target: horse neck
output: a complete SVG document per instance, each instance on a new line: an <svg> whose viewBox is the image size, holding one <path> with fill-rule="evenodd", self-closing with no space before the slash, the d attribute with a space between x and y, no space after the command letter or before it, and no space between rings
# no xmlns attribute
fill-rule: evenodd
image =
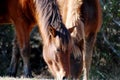
<svg viewBox="0 0 120 80"><path fill-rule="evenodd" d="M68 3L68 8L67 15L66 24L67 28L70 28L76 25L76 21L80 20L80 9L83 2L82 0L69 0Z"/></svg>
<svg viewBox="0 0 120 80"><path fill-rule="evenodd" d="M36 8L37 22L39 26L39 29L41 33L42 38L44 43L49 43L49 37L50 39L49 35L50 37L49 31L49 27L51 27L51 26L58 31L61 29L63 29L63 27L62 23L63 25L62 21L58 7L57 2L56 4L56 0L36 0L35 3Z"/></svg>
<svg viewBox="0 0 120 80"><path fill-rule="evenodd" d="M41 37L42 37L43 43L44 45L45 43L48 44L49 42L49 37L50 39L49 34L47 29L44 28L46 27L44 27L39 24L37 25L39 25L39 29Z"/></svg>

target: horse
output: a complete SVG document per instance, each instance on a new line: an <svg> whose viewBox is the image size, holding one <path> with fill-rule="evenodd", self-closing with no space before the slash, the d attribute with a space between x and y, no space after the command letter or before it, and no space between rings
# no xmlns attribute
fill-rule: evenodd
<svg viewBox="0 0 120 80"><path fill-rule="evenodd" d="M24 76L27 77L32 77L32 75L30 65L30 60L29 62L30 56L30 46L29 41L30 33L34 26L35 25L37 24L43 41L43 57L49 68L51 72L56 79L62 79L66 77L69 77L70 71L70 55L72 47L72 42L69 30L66 28L61 17L59 8L57 3L56 0L1 0L0 3L0 24L3 24L10 23L14 25L15 25L15 30L16 34L15 36L14 43L13 52L10 65L8 72L10 76L16 76L19 58L21 56L23 60L23 66ZM20 52L16 50L20 49Z"/></svg>
<svg viewBox="0 0 120 80"><path fill-rule="evenodd" d="M70 54L67 58L67 61L68 63L64 62L63 60L59 58L59 61L61 65L53 64L54 61L48 61L53 57L51 56L44 55L45 54L45 53L49 53L48 51L44 49L43 51L44 58L46 61L53 74L55 74L57 73L55 73L58 69L61 73L62 71L56 67L63 65L62 63L67 64L67 69L65 70L68 70L67 74L69 74L70 73L73 78L78 78L80 75L83 68L84 72L84 79L87 80L88 78L89 71L92 58L92 50L95 43L96 37L101 25L101 8L98 0L93 0L92 2L88 0L57 0L57 2L59 6L60 13L62 17L63 23L64 23L68 26L65 26L70 30L74 46L72 52L74 54ZM16 62L17 64L16 54L15 56L13 55L11 63L12 67L14 66L14 68L10 68L11 72L15 73L16 69ZM56 35L55 34L56 32L54 28L50 27L50 34ZM29 5L31 5L30 3L27 8L25 5L25 4L21 6L24 6L28 11L32 11L28 9L32 9L31 7L29 8ZM28 21L30 21L28 16L26 15L23 16L26 17ZM3 18L7 21L5 22L9 21L6 17ZM61 52L61 50L58 49L56 50ZM19 1L23 3L26 1ZM40 31L45 31L41 29L40 27ZM69 63L70 60L70 66L68 68ZM45 58L45 57L46 56L50 59ZM57 44L59 41L56 40ZM44 35L43 37L43 42L44 40ZM69 61L69 57L70 55L70 59ZM6 10L6 7L5 9L2 10ZM33 12L35 12L34 9ZM43 47L46 48L46 47L47 46ZM65 64L64 68L66 66ZM60 76L59 74L57 75L59 76ZM51 36L54 37L56 36ZM57 55L60 56L62 55ZM57 58L56 61L58 60ZM53 39L52 41L54 41ZM13 69L15 70L12 70Z"/></svg>
<svg viewBox="0 0 120 80"><path fill-rule="evenodd" d="M67 0L57 0L58 2L63 21L67 28L68 29L70 29L71 33L72 41L73 39L73 48L72 53L70 59L70 71L71 76L75 79L79 79L79 78L81 74L83 69L83 78L84 80L88 80L89 76L89 72L92 59L92 53L94 45L96 40L97 34L101 27L102 21L102 13L99 0Z"/></svg>

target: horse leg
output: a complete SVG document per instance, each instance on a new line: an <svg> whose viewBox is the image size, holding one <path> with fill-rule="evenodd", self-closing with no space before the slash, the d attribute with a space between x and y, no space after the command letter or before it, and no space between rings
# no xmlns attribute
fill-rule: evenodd
<svg viewBox="0 0 120 80"><path fill-rule="evenodd" d="M30 57L30 46L28 42L25 44L24 45L20 50L21 53L20 53L23 60L24 66L23 65L24 72L24 76L27 77L32 77L32 75L30 65L30 61L29 63Z"/></svg>
<svg viewBox="0 0 120 80"><path fill-rule="evenodd" d="M89 76L89 72L91 64L92 59L93 47L95 43L96 39L96 33L90 33L88 37L86 39L86 51L85 60L84 71L83 75L84 73L83 80L88 80Z"/></svg>
<svg viewBox="0 0 120 80"><path fill-rule="evenodd" d="M23 60L23 65L24 73L24 77L32 77L30 65L30 46L29 42L30 38L30 34L31 30L32 30L31 25L27 25L27 23L22 21L19 21L15 20L18 22L15 22L15 27L16 25L15 30L16 28L17 39L19 44L20 54Z"/></svg>
<svg viewBox="0 0 120 80"><path fill-rule="evenodd" d="M10 65L8 69L8 75L11 76L16 77L17 70L19 58L20 57L19 48L17 41L17 40L16 36L13 41L13 46L12 53L13 51L11 61Z"/></svg>

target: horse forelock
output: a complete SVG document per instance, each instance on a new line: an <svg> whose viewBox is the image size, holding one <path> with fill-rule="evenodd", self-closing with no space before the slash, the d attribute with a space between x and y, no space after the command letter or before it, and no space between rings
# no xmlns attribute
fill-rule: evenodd
<svg viewBox="0 0 120 80"><path fill-rule="evenodd" d="M57 36L61 37L60 38L59 37L61 45L63 49L67 48L67 47L69 44L71 39L70 38L70 34L68 30L66 28L62 21L61 16L59 10L58 4L57 4L56 0L36 0L36 4L39 6L36 7L37 11L37 12L41 12L40 15L41 22L43 27L47 32L47 35L49 35L49 27L54 27L52 28L56 29L57 33Z"/></svg>
<svg viewBox="0 0 120 80"><path fill-rule="evenodd" d="M60 34L59 33L60 39L60 43L63 51L64 51L68 50L71 45L72 45L72 41L68 31L67 29L62 28L62 30L61 28L59 32Z"/></svg>

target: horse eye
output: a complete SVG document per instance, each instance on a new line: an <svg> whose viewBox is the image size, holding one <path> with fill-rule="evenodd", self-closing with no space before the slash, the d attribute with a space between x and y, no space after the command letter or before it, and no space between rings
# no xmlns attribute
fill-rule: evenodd
<svg viewBox="0 0 120 80"><path fill-rule="evenodd" d="M61 49L57 48L57 51L60 52L61 52Z"/></svg>

